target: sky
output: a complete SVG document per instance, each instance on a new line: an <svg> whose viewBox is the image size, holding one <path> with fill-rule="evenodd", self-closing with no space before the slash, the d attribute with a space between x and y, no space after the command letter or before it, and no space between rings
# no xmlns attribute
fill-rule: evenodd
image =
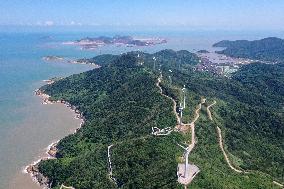
<svg viewBox="0 0 284 189"><path fill-rule="evenodd" d="M60 26L76 26L80 27L87 26L141 27L166 27L189 28L228 29L263 29L284 30L284 0L0 0L0 25L4 26L11 25L51 27Z"/></svg>

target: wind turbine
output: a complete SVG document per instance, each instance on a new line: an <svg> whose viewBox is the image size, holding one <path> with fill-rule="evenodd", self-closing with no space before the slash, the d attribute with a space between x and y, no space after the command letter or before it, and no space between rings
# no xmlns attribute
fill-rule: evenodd
<svg viewBox="0 0 284 189"><path fill-rule="evenodd" d="M177 143L178 145L179 146L185 150L184 154L185 162L185 167L184 178L188 177L187 176L188 162L188 158L190 151L190 146L186 147L185 147Z"/></svg>
<svg viewBox="0 0 284 189"><path fill-rule="evenodd" d="M170 85L172 85L172 80L171 76L172 70L169 70L170 73L169 76Z"/></svg>
<svg viewBox="0 0 284 189"><path fill-rule="evenodd" d="M185 101L185 89L186 91L185 85L182 89L183 95L183 103L180 103L179 109L180 115L180 125L182 125L182 121L183 109L185 109L186 104Z"/></svg>
<svg viewBox="0 0 284 189"><path fill-rule="evenodd" d="M154 56L153 58L154 62L153 69L155 72L155 68L156 64L155 66L156 62L156 57Z"/></svg>
<svg viewBox="0 0 284 189"><path fill-rule="evenodd" d="M138 58L138 63L139 65L143 65L144 63L143 58L140 58L140 55L138 50L137 60Z"/></svg>
<svg viewBox="0 0 284 189"><path fill-rule="evenodd" d="M186 91L185 84L182 90L183 92L183 108L185 108L186 104L185 102L186 98L186 94L185 93Z"/></svg>
<svg viewBox="0 0 284 189"><path fill-rule="evenodd" d="M182 125L182 112L183 114L182 110L183 112L183 107L181 102L179 107L180 117L180 125Z"/></svg>

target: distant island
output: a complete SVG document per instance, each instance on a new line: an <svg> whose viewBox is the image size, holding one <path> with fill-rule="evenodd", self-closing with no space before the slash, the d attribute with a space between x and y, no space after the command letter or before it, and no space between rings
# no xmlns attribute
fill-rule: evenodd
<svg viewBox="0 0 284 189"><path fill-rule="evenodd" d="M65 42L62 44L70 45L74 45L79 46L83 49L87 49L91 50L101 46L110 45L116 45L120 46L121 45L125 45L129 47L136 46L147 46L156 45L160 44L167 43L167 40L162 38L135 38L131 36L121 36L117 35L113 37L102 36L98 37L91 38L93 37L88 37L80 39L75 41L69 42Z"/></svg>
<svg viewBox="0 0 284 189"><path fill-rule="evenodd" d="M234 41L224 40L217 43L212 46L215 47L225 47L226 49L219 51L217 51L217 53L222 54L224 54L231 57L241 58L245 58L263 61L279 62L284 60L284 40L279 38L274 37L270 37L268 38L263 38L265 39L251 41L245 40L238 40Z"/></svg>

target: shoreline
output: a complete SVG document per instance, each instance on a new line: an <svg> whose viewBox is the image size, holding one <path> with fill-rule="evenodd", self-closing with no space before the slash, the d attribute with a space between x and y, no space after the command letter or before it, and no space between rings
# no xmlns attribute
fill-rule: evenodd
<svg viewBox="0 0 284 189"><path fill-rule="evenodd" d="M76 60L69 58L53 56L44 56L43 58L42 56L42 60L45 62L50 63L62 63L75 64L90 65L95 67L96 68L102 67L101 66L95 63L93 63L86 61L80 61L80 59L74 59ZM50 80L45 80L48 81ZM50 84L52 83L47 83Z"/></svg>
<svg viewBox="0 0 284 189"><path fill-rule="evenodd" d="M39 163L46 160L51 159L56 159L57 149L58 151L57 146L61 139L54 142L53 142L46 147L45 155L32 163L24 167L22 171L23 174L29 174L33 181L37 184L41 186L45 189L50 189L51 184L48 178L43 176L39 171L38 168ZM63 100L53 101L50 100L50 96L42 91L41 89L36 89L34 92L35 95L40 97L42 99L42 103L40 103L44 105L51 104L60 104L64 105L69 108L69 109L75 113L75 115L74 119L78 119L81 120L79 127L76 128L73 132L69 133L66 134L66 136L73 134L74 134L82 127L85 122L85 119L83 115L77 108L77 107L72 105L68 102Z"/></svg>

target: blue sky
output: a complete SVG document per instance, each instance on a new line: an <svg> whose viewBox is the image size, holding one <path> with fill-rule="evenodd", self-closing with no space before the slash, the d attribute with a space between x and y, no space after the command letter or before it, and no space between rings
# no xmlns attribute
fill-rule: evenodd
<svg viewBox="0 0 284 189"><path fill-rule="evenodd" d="M128 26L133 27L137 26L156 27L174 27L197 28L230 29L284 29L284 0L4 0L0 0L0 25L30 25L47 26L51 27L61 25L72 26L119 26L123 27Z"/></svg>

